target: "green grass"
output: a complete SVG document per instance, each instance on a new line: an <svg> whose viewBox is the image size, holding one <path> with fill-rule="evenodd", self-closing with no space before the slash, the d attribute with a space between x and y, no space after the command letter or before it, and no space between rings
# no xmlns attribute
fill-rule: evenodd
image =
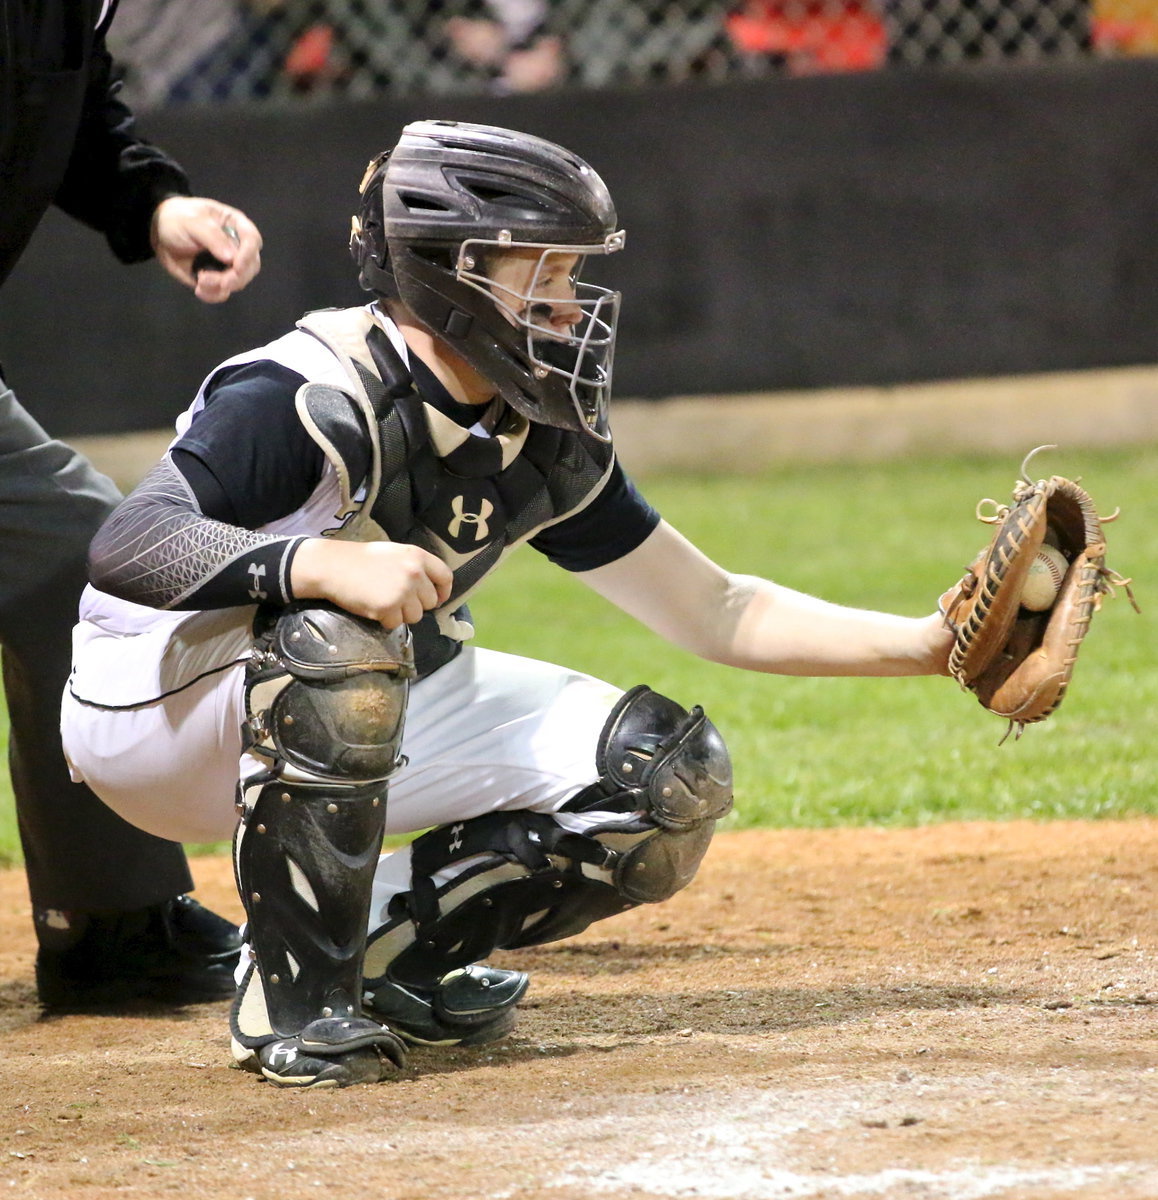
<svg viewBox="0 0 1158 1200"><path fill-rule="evenodd" d="M709 664L667 645L528 549L514 555L472 602L481 645L572 665L626 688L641 681L688 704L700 702L723 732L733 755L738 785L734 826L905 825L952 819L1090 818L1158 813L1158 757L1151 749L1158 698L1158 642L1152 628L1158 597L1158 446L1123 452L1056 452L1037 459L1035 473L1079 474L1106 513L1120 504L1124 516L1109 528L1109 565L1133 578L1143 616L1134 613L1123 595L1106 602L1082 651L1073 687L1055 717L998 747L1005 726L947 679L799 679L741 672ZM1018 463L1002 457L781 470L764 477L653 477L642 482L646 495L677 528L730 570L762 575L835 601L913 615L927 613L986 539L988 530L973 519L973 506L982 495L1007 500ZM0 860L18 855L9 795L0 798Z"/></svg>

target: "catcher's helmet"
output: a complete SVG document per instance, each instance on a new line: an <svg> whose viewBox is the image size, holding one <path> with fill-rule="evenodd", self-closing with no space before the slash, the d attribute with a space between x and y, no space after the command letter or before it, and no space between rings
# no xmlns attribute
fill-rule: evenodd
<svg viewBox="0 0 1158 1200"><path fill-rule="evenodd" d="M442 121L419 121L406 126L396 147L370 162L361 186L362 206L353 221L351 248L364 288L385 298L398 298L424 326L494 384L506 402L530 419L608 439L607 414L620 294L575 279L585 255L614 253L625 243L608 190L594 170L575 154L540 138L492 126ZM496 288L487 268L503 250L525 252L531 264L524 289ZM566 304L569 317L561 324L556 304L544 303L538 282L562 260L571 279Z"/></svg>

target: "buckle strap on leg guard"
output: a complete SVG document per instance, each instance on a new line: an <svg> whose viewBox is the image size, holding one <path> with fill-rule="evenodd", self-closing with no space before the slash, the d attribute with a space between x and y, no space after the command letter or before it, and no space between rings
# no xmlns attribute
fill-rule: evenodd
<svg viewBox="0 0 1158 1200"><path fill-rule="evenodd" d="M597 765L602 777L562 807L581 819L524 811L495 813L429 831L411 845L411 890L393 897L385 922L369 939L365 971L372 982L432 979L448 969L475 962L497 949L541 944L578 933L593 922L639 904L664 900L691 882L712 838L717 819L731 810L731 760L718 732L699 707L689 711L644 686L627 693L610 713L599 743Z"/></svg>
<svg viewBox="0 0 1158 1200"><path fill-rule="evenodd" d="M580 835L573 835L564 830L547 814L518 812L516 821L509 812L489 814L429 831L411 844L412 886L406 900L420 937L424 925L437 919L439 911L434 875L449 864L464 861L480 855L498 855L507 862L520 864L533 874L552 869L552 855L563 854L570 858L606 866L613 856L603 847Z"/></svg>
<svg viewBox="0 0 1158 1200"><path fill-rule="evenodd" d="M409 986L427 986L446 972L478 962L498 948L536 944L579 932L593 921L632 906L614 886L614 875L620 852L591 835L565 830L548 814L521 811L491 814L427 832L411 845L411 888L392 899L385 924L370 935L366 958L367 988L374 989L384 982ZM630 818L616 823L608 838L621 844L659 833L653 822ZM444 872L461 866L447 882Z"/></svg>
<svg viewBox="0 0 1158 1200"><path fill-rule="evenodd" d="M544 841L561 832L549 819L526 813L535 820L512 830L508 814L494 814L432 830L411 844L411 889L393 897L390 920L369 939L365 961L364 1001L370 1014L384 1018L406 1041L419 1044L483 1045L507 1035L515 1025L517 1003L529 987L526 974L477 964L494 946L487 923L479 927L483 940L468 935L455 947L441 945L439 932L440 900L434 875L448 864L482 856L491 862L514 863L516 872L551 869Z"/></svg>

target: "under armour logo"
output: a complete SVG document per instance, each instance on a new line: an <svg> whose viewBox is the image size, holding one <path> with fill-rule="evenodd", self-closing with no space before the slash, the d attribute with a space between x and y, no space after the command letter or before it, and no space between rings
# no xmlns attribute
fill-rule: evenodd
<svg viewBox="0 0 1158 1200"><path fill-rule="evenodd" d="M266 566L261 564L251 563L247 569L253 582L247 594L253 599L262 601L268 599L268 593L260 586L266 574Z"/></svg>
<svg viewBox="0 0 1158 1200"><path fill-rule="evenodd" d="M481 510L477 513L471 513L464 510L465 496L459 495L452 499L451 506L454 516L448 526L448 533L451 538L458 538L463 524L476 525L475 541L483 541L489 534L488 519L495 509L493 503L481 497Z"/></svg>
<svg viewBox="0 0 1158 1200"><path fill-rule="evenodd" d="M293 1063L299 1055L299 1049L288 1042L278 1042L267 1053L268 1066L277 1067Z"/></svg>
<svg viewBox="0 0 1158 1200"><path fill-rule="evenodd" d="M463 844L461 834L464 828L463 824L459 823L452 826L451 831L451 840L449 848L450 852L454 852L462 848Z"/></svg>

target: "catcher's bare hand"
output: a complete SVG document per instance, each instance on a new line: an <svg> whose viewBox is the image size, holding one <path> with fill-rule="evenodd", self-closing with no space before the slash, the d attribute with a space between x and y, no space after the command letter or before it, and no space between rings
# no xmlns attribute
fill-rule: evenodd
<svg viewBox="0 0 1158 1200"><path fill-rule="evenodd" d="M450 599L453 577L449 568L439 558L416 546L389 542L353 542L311 537L302 543L294 555L291 573L291 586L295 599L325 599L356 615L378 621L387 629L419 622L425 612L439 607Z"/></svg>

